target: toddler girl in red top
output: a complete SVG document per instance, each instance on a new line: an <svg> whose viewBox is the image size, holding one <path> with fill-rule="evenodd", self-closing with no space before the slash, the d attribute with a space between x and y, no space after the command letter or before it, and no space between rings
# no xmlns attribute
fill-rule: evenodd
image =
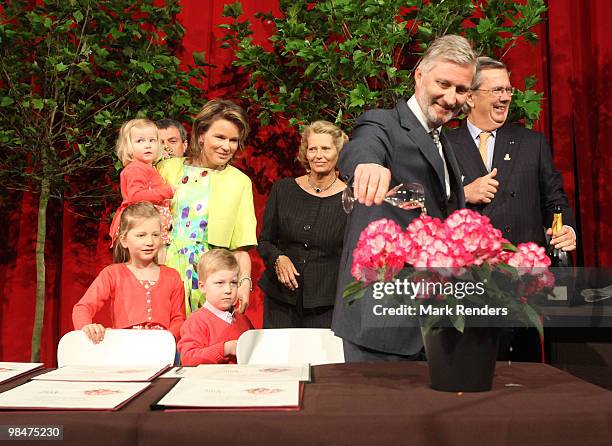
<svg viewBox="0 0 612 446"><path fill-rule="evenodd" d="M236 363L236 352L237 340L243 332L253 328L248 318L244 315L234 310L237 297L239 266L235 257L229 250L220 248L210 250L202 255L197 266L199 280L198 287L207 299L204 306L191 314L181 329L181 338L178 344L182 365L189 366L210 363Z"/></svg>
<svg viewBox="0 0 612 446"><path fill-rule="evenodd" d="M74 306L72 316L75 329L84 331L95 344L104 338L105 326L91 322L96 313L110 300L112 321L112 328L164 329L170 331L178 341L180 329L185 319L184 290L182 281L177 271L171 268L157 264L156 260L159 249L162 244L160 215L154 206L146 201L126 206L122 213L117 241L114 248L114 263L102 270L78 303Z"/></svg>
<svg viewBox="0 0 612 446"><path fill-rule="evenodd" d="M159 263L165 263L165 245L171 243L168 234L172 221L168 202L173 196L175 190L172 186L165 184L161 176L152 165L162 157L162 149L158 136L158 130L155 123L147 119L134 119L124 123L121 127L116 145L116 153L124 167L120 175L120 185L123 201L116 213L110 228L111 248L115 245L122 213L129 204L142 201L149 201L155 205L161 216L162 230L161 235L163 243L159 255Z"/></svg>

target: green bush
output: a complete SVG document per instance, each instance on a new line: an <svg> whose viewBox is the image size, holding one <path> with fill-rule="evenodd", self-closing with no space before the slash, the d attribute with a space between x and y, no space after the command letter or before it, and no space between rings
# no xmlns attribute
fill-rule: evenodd
<svg viewBox="0 0 612 446"><path fill-rule="evenodd" d="M524 5L508 0L473 1L469 0L433 0L428 2L413 0L280 0L282 16L277 18L268 13L257 14L258 19L275 26L275 33L271 36L272 50L253 42L251 22L242 19L241 3L226 5L224 14L231 22L220 26L228 31L222 46L235 50L235 64L248 76L249 82L242 95L262 125L287 120L294 126L320 119L328 119L349 131L355 119L366 109L377 107L392 107L400 97L412 95L414 85L412 74L421 54L431 41L441 35L452 33L466 35L480 54L501 58L522 38L533 44L539 39L532 29L541 22L546 8L543 0L527 0ZM534 79L527 79L524 91L517 93L511 112L511 120L522 120L529 127L539 115L542 95L532 90Z"/></svg>
<svg viewBox="0 0 612 446"><path fill-rule="evenodd" d="M123 121L137 117L159 118L165 116L181 119L197 110L201 104L200 91L195 84L204 74L203 54L194 54L194 65L182 68L174 55L185 31L175 18L180 9L178 0L166 0L164 7L154 6L154 0L113 0L102 2L91 0L49 0L33 2L28 0L5 1L0 14L0 166L0 204L14 201L15 191L32 191L39 198L36 253L37 267L36 314L32 345L32 360L38 361L43 317L45 280L44 257L49 199L66 200L74 206L85 201L88 216L93 216L109 197L116 198L110 186L116 179L114 147L118 129Z"/></svg>

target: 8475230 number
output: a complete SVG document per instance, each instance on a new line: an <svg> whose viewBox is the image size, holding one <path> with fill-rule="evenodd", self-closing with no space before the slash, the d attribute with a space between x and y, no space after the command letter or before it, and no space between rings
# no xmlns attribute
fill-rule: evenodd
<svg viewBox="0 0 612 446"><path fill-rule="evenodd" d="M0 440L10 440L29 439L34 440L38 439L43 440L63 440L63 425L0 425Z"/></svg>

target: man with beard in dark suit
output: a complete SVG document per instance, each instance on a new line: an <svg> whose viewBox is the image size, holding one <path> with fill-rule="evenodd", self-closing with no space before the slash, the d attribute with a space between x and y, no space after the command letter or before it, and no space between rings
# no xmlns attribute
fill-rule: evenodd
<svg viewBox="0 0 612 446"><path fill-rule="evenodd" d="M443 219L453 211L465 206L461 176L454 154L446 137L440 134L441 126L450 120L462 107L466 99L475 69L476 57L468 41L461 36L447 35L436 40L429 46L415 72L415 93L409 100L401 99L394 109L386 110L379 109L366 112L356 122L351 139L340 154L338 165L341 174L353 187L357 202L348 218L340 267L332 330L344 340L345 360L349 362L411 360L420 358L422 339L418 323L410 317L382 316L373 308L382 302L373 298L370 288L363 297L348 307L342 296L344 288L353 280L351 276L352 254L361 232L370 222L383 218L393 219L404 228L419 215L419 210L402 210L383 203L383 199L391 187L401 183L414 182L422 184L425 190L425 204L429 215Z"/></svg>
<svg viewBox="0 0 612 446"><path fill-rule="evenodd" d="M514 93L505 64L488 57L479 57L476 72L466 102L467 118L461 127L448 133L461 170L467 206L489 217L493 226L501 230L504 237L514 244L534 242L541 246L546 245L546 233L552 235L551 225L555 206L560 205L562 209L564 226L549 242L557 248L569 251L576 250L575 220L563 188L562 177L554 168L550 149L543 134L506 122L511 100ZM513 342L517 348L511 358L516 360L537 359L539 355L539 344L534 330L519 330L517 338ZM502 357L508 357L506 352L508 339L502 343Z"/></svg>

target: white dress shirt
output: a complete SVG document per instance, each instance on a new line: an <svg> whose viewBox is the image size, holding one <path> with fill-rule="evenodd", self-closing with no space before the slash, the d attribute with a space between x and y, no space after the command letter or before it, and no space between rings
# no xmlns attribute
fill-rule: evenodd
<svg viewBox="0 0 612 446"><path fill-rule="evenodd" d="M414 95L409 98L407 102L409 108L414 114L425 130L430 134L434 130L438 130L440 133L442 128L441 126L436 129L429 127L427 120L417 101ZM438 142L437 146L439 154L442 160L444 168L444 174L445 186L446 198L450 197L450 181L446 161L445 159L441 142Z"/></svg>
<svg viewBox="0 0 612 446"><path fill-rule="evenodd" d="M233 311L232 312L228 311L225 311L218 309L212 305L207 301L206 301L203 306L220 319L228 323L228 324L232 324L233 320L234 320Z"/></svg>

